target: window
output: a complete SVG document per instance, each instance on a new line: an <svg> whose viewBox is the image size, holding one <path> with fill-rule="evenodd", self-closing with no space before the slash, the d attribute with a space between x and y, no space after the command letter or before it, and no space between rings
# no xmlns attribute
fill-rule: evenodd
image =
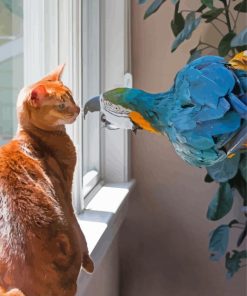
<svg viewBox="0 0 247 296"><path fill-rule="evenodd" d="M12 138L17 126L16 121L16 107L15 109L17 95L20 89L23 85L23 2L20 0L15 2L15 6L12 1L0 0L0 107L0 145L4 144Z"/></svg>
<svg viewBox="0 0 247 296"><path fill-rule="evenodd" d="M83 83L83 105L89 99L100 94L102 90L101 85L101 67L102 41L101 36L102 32L101 28L102 16L102 1L98 0L84 0L82 8L82 37ZM83 123L83 192L83 196L86 197L89 192L97 185L102 177L101 166L102 134L102 129L98 113L89 113Z"/></svg>
<svg viewBox="0 0 247 296"><path fill-rule="evenodd" d="M11 138L15 132L16 124L15 106L17 94L22 85L29 84L37 80L61 63L66 63L63 80L72 90L76 101L82 108L86 99L96 95L108 89L124 85L124 74L130 70L128 55L129 50L128 33L129 0L76 0L72 1L64 0L19 0L13 1L13 7L8 5L10 1L0 0L0 25L0 48L0 75L4 76L5 82L1 77L0 92L0 98L6 106L0 111L10 115L5 117L0 114L0 144ZM72 138L77 150L78 159L74 179L73 195L75 208L78 213L84 208L85 198L89 199L93 194L92 189L105 183L127 182L129 171L128 151L129 147L129 137L127 131L107 131L101 126L99 114L89 114L85 122L82 114L73 125L67 127L68 132ZM12 50L3 50L4 46L11 46ZM9 93L4 94L6 85ZM4 69L8 69L3 75Z"/></svg>
<svg viewBox="0 0 247 296"><path fill-rule="evenodd" d="M130 35L129 30L129 17L130 1L122 0L117 1L111 0L104 1L100 0L83 0L83 24L82 22L83 41L82 53L83 59L83 104L88 99L100 94L104 91L116 87L131 86L131 75L125 75L130 69L129 55L130 51L129 40ZM128 133L125 131L109 131L104 129L100 121L99 114L95 113L89 114L83 124L83 179L84 197L88 194L99 181L108 182L123 182L128 180L129 174L129 163L128 159L129 143Z"/></svg>

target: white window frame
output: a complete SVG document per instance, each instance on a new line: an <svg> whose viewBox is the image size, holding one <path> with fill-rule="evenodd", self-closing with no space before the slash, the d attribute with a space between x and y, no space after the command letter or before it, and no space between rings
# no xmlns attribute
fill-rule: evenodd
<svg viewBox="0 0 247 296"><path fill-rule="evenodd" d="M82 96L83 105L85 105L86 101L94 96L96 96L101 93L101 68L102 64L101 49L101 35L102 31L101 27L102 17L102 0L82 0L82 37L83 83ZM97 188L101 187L102 181L102 165L101 161L102 137L102 130L100 121L100 117L98 113L90 113L86 118L86 119L83 123L83 149L82 147L83 158L83 197L88 199L88 195L97 185Z"/></svg>
<svg viewBox="0 0 247 296"><path fill-rule="evenodd" d="M74 97L77 103L82 107L82 43L81 36L82 6L82 1L78 0L69 1L67 0L24 0L24 78L25 84L34 82L61 63L67 63L63 77L63 81L73 90ZM130 42L129 33L130 23L129 19L130 15L130 0L102 0L102 21L101 25L104 33L101 42L102 46L101 77L101 87L105 90L117 87L124 85L125 73L130 72ZM102 145L101 172L104 183L124 183L130 180L130 159L129 155L130 139L129 132L121 130L115 131L110 131L103 129ZM74 176L74 185L73 192L75 209L78 214L84 209L83 188L82 164L81 153L79 153L82 146L82 129L83 119L81 115L73 126L68 126L67 130L76 146L78 158L76 170Z"/></svg>

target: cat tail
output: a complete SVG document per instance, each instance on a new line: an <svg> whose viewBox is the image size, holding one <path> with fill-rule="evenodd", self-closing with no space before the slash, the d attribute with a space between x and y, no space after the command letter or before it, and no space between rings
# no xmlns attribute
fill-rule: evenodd
<svg viewBox="0 0 247 296"><path fill-rule="evenodd" d="M7 292L2 288L0 286L0 296L26 296L18 289L11 289L11 290Z"/></svg>

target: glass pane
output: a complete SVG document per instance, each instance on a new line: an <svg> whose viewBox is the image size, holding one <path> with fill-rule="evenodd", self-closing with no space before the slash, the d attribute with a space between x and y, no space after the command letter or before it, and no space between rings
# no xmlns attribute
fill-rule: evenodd
<svg viewBox="0 0 247 296"><path fill-rule="evenodd" d="M92 98L100 93L100 0L85 0L83 3L83 91L84 105L86 100ZM100 163L100 127L99 114L97 113L89 113L83 123L83 173L84 177L83 179L84 195L89 192L99 179Z"/></svg>
<svg viewBox="0 0 247 296"><path fill-rule="evenodd" d="M23 85L23 0L0 0L0 146L11 139L17 128L16 109L15 107L18 93Z"/></svg>

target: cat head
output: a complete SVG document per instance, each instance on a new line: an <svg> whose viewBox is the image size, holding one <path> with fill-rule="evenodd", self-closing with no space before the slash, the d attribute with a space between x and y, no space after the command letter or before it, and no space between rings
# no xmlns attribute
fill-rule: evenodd
<svg viewBox="0 0 247 296"><path fill-rule="evenodd" d="M73 123L80 112L80 108L76 104L73 99L70 89L64 85L61 80L61 76L65 65L60 65L52 72L37 82L29 86L22 89L18 97L17 108L19 123L22 127L33 125L36 127L46 130L56 130L63 129L65 124Z"/></svg>

